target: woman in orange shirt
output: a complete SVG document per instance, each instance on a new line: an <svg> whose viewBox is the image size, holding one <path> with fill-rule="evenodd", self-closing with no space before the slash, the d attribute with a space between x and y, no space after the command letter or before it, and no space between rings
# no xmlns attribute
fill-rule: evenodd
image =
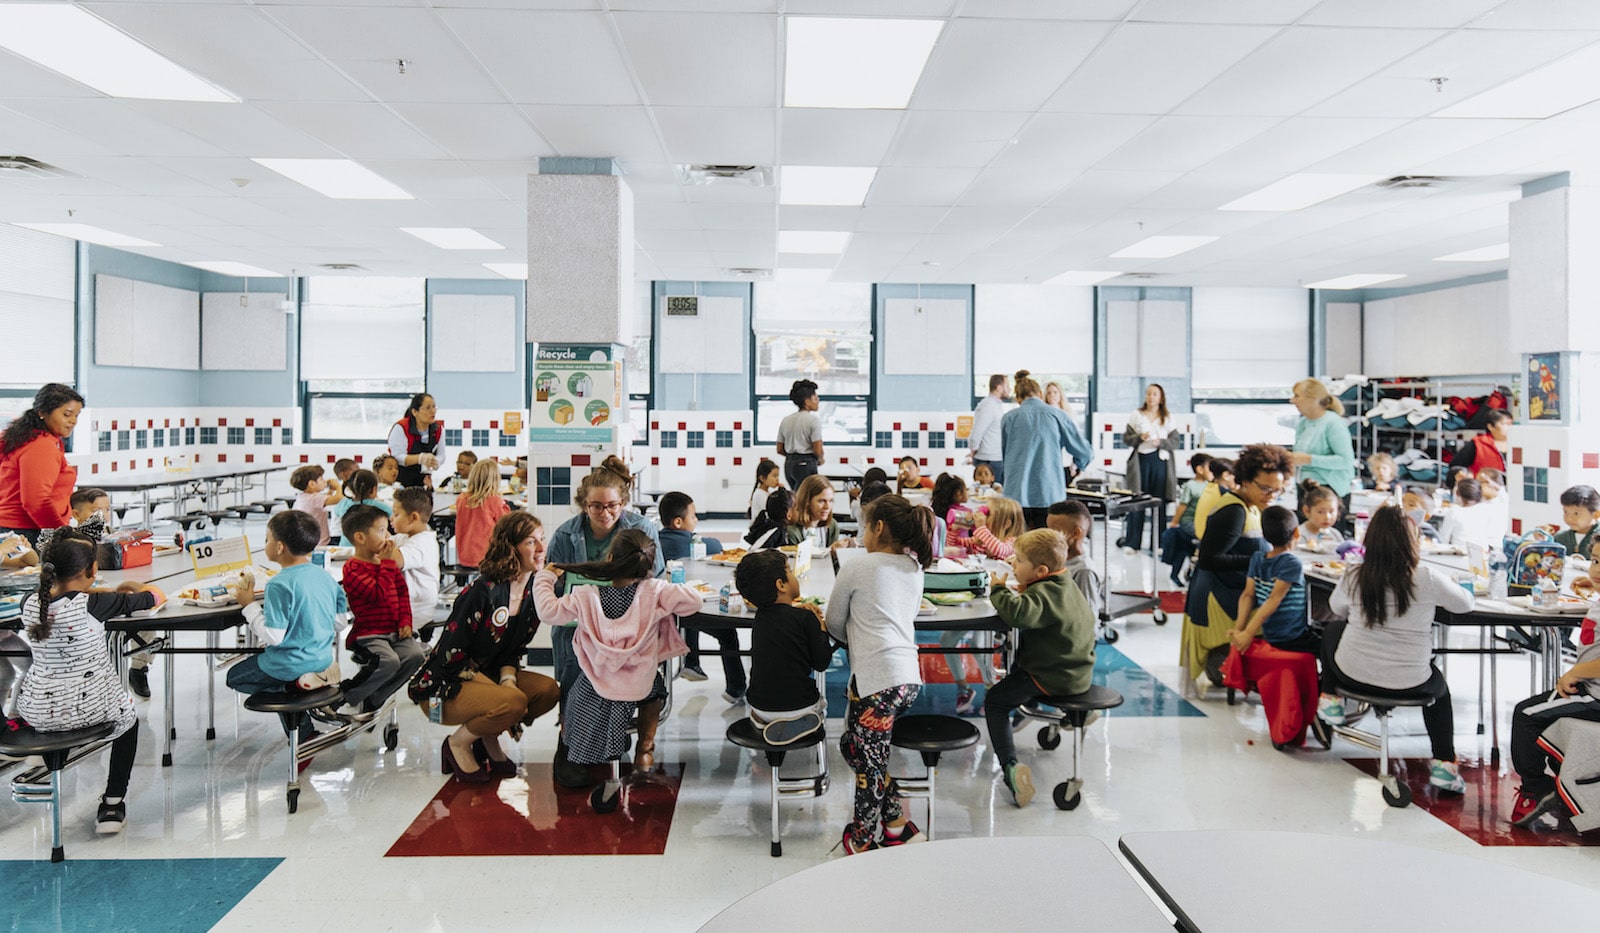
<svg viewBox="0 0 1600 933"><path fill-rule="evenodd" d="M84 405L84 398L69 386L51 382L36 393L32 406L8 426L0 438L0 531L15 531L34 543L42 529L69 526L71 515L69 501L76 482L76 469L66 462L64 439L71 436Z"/></svg>
<svg viewBox="0 0 1600 933"><path fill-rule="evenodd" d="M458 564L468 567L477 567L487 548L490 534L497 520L512 510L498 493L500 485L499 465L493 458L486 458L476 463L469 473L467 487L456 505L456 527L455 538Z"/></svg>

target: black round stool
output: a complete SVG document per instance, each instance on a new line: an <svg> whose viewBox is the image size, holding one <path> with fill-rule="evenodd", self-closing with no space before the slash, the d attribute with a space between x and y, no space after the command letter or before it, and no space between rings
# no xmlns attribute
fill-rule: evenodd
<svg viewBox="0 0 1600 933"><path fill-rule="evenodd" d="M60 772L66 767L71 751L76 747L96 743L109 738L115 729L115 722L109 722L76 730L62 731L39 731L32 728L25 728L12 732L0 732L0 754L21 758L32 756L41 756L50 775L50 791L48 795L31 793L13 784L13 800L23 803L42 803L50 806L52 825L52 844L51 863L64 861L64 849L61 839L61 817Z"/></svg>
<svg viewBox="0 0 1600 933"><path fill-rule="evenodd" d="M927 802L927 839L935 840L935 794L937 766L942 754L971 746L977 743L980 733L976 726L964 719L941 715L907 715L895 719L890 743L894 746L919 753L928 772L923 776L893 777L903 797L925 798Z"/></svg>
<svg viewBox="0 0 1600 933"><path fill-rule="evenodd" d="M1079 776L1080 755L1086 728L1093 713L1121 706L1125 698L1117 690L1093 684L1086 692L1072 695L1040 697L1025 710L1028 718L1054 720L1053 724L1042 727L1038 736L1041 747L1052 750L1060 745L1060 728L1071 728L1074 737L1071 778L1054 787L1053 797L1058 809L1074 810L1081 802L1081 790L1083 782ZM1039 708L1040 705L1054 707L1057 713L1053 714Z"/></svg>
<svg viewBox="0 0 1600 933"><path fill-rule="evenodd" d="M301 752L298 733L305 716L312 710L324 707L336 707L343 699L343 692L338 686L329 686L310 691L266 691L249 696L244 701L245 708L253 711L279 714L287 726L289 754L289 778L286 794L288 813L296 813L300 786L299 780Z"/></svg>
<svg viewBox="0 0 1600 933"><path fill-rule="evenodd" d="M771 796L771 857L782 857L782 846L779 821L779 804L781 799L806 799L820 797L828 793L829 783L826 760L825 726L788 744L778 745L768 742L750 719L744 718L733 723L726 731L727 740L738 746L764 753L769 769ZM781 778L779 772L787 752L812 749L817 762L815 773L804 777Z"/></svg>
<svg viewBox="0 0 1600 933"><path fill-rule="evenodd" d="M1373 737L1370 733L1342 725L1329 726L1331 731L1355 742L1377 750L1380 755L1380 766L1377 776L1382 786L1382 796L1388 805L1395 808L1405 808L1412 802L1411 789L1398 775L1390 772L1389 735L1389 717L1395 707L1428 707L1436 701L1433 696L1417 695L1399 697L1387 692L1376 694L1352 687L1335 673L1336 693L1348 700L1369 704L1379 723L1379 736Z"/></svg>

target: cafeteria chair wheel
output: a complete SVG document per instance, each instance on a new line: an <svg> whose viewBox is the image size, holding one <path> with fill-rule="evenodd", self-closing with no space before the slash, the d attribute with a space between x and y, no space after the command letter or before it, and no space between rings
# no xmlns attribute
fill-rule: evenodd
<svg viewBox="0 0 1600 933"><path fill-rule="evenodd" d="M1409 806L1412 801L1412 793L1408 785L1391 776L1386 776L1382 791L1383 798L1390 807L1403 809Z"/></svg>
<svg viewBox="0 0 1600 933"><path fill-rule="evenodd" d="M288 814L294 814L297 812L298 800L300 792L300 788L293 788L288 791L286 797Z"/></svg>
<svg viewBox="0 0 1600 933"><path fill-rule="evenodd" d="M1119 640L1120 634L1115 628L1106 623L1103 630L1102 637L1106 644L1114 644Z"/></svg>
<svg viewBox="0 0 1600 933"><path fill-rule="evenodd" d="M1167 614L1164 610L1158 608L1154 611L1152 616L1153 620L1156 625L1163 625L1167 624L1169 618Z"/></svg>
<svg viewBox="0 0 1600 933"><path fill-rule="evenodd" d="M1061 743L1061 739L1059 728L1055 726L1045 726L1040 728L1038 735L1038 741L1041 748L1048 750L1053 750L1059 747Z"/></svg>
<svg viewBox="0 0 1600 933"><path fill-rule="evenodd" d="M608 814L614 812L619 807L621 796L620 791L612 793L608 798L605 793L607 786L603 784L594 788L588 798L593 811L600 814Z"/></svg>
<svg viewBox="0 0 1600 933"><path fill-rule="evenodd" d="M383 739L385 747L388 751L393 751L397 748L398 742L398 725L391 724L385 727L383 734Z"/></svg>
<svg viewBox="0 0 1600 933"><path fill-rule="evenodd" d="M1081 780L1075 779L1056 784L1053 793L1053 799L1058 809L1070 811L1076 809L1081 803Z"/></svg>
<svg viewBox="0 0 1600 933"><path fill-rule="evenodd" d="M343 691L335 685L308 691L265 691L246 697L244 701L245 708L255 712L280 714L286 719L288 752L288 781L286 787L286 800L289 814L297 813L302 759L299 731L303 719L311 710L340 704L343 699Z"/></svg>

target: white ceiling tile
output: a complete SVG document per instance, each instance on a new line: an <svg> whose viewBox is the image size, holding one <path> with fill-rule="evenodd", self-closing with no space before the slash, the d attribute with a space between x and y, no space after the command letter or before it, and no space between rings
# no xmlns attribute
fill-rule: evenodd
<svg viewBox="0 0 1600 933"><path fill-rule="evenodd" d="M865 209L860 207L804 205L780 205L777 220L778 229L787 230L835 231L853 231Z"/></svg>
<svg viewBox="0 0 1600 933"><path fill-rule="evenodd" d="M1182 172L1192 170L1269 129L1280 121L1272 117L1211 117L1169 116L1159 120L1097 164L1100 169L1122 171Z"/></svg>
<svg viewBox="0 0 1600 933"><path fill-rule="evenodd" d="M214 190L188 176L163 167L158 160L123 156L66 156L53 160L52 164L86 178L123 188L126 192L143 195L160 196L170 204L175 197L206 195Z"/></svg>
<svg viewBox="0 0 1600 933"><path fill-rule="evenodd" d="M92 126L86 127L86 134L76 133L0 106L0 139L4 139L10 154L21 154L47 161L52 157L71 154L88 155L115 155L120 148L98 141ZM48 112L50 108L44 108L41 112ZM16 101L6 101L14 106Z"/></svg>
<svg viewBox="0 0 1600 933"><path fill-rule="evenodd" d="M1075 169L1052 170L1047 168L1019 172L1015 168L995 166L985 170L961 197L957 210L1033 207L1047 202L1069 184L1080 172Z"/></svg>
<svg viewBox="0 0 1600 933"><path fill-rule="evenodd" d="M565 107L528 105L521 108L533 122L536 129L559 155L574 157L611 157L622 161L659 162L667 159L645 107Z"/></svg>
<svg viewBox="0 0 1600 933"><path fill-rule="evenodd" d="M1053 94L1112 28L1109 24L958 19L948 26L928 61L912 102L917 109L1027 111L1036 109Z"/></svg>
<svg viewBox="0 0 1600 933"><path fill-rule="evenodd" d="M890 18L942 18L951 14L957 5L957 0L874 0L870 10L872 16ZM794 15L857 16L864 12L861 0L786 0L783 5L784 12Z"/></svg>
<svg viewBox="0 0 1600 933"><path fill-rule="evenodd" d="M1258 189L1264 185L1261 175L1249 173L1192 172L1153 192L1137 202L1137 206L1171 210L1212 211L1226 203ZM1246 216L1249 212L1227 212L1226 217Z"/></svg>
<svg viewBox="0 0 1600 933"><path fill-rule="evenodd" d="M1276 34L1277 26L1213 26L1146 23L1130 23L1120 26L1045 104L1045 110L1086 113L1166 113Z"/></svg>
<svg viewBox="0 0 1600 933"><path fill-rule="evenodd" d="M483 104L397 103L392 106L400 116L458 159L475 160L529 159L557 154L555 150L538 134L525 116L517 107L506 104Z"/></svg>
<svg viewBox="0 0 1600 933"><path fill-rule="evenodd" d="M1285 121L1225 152L1204 167L1209 171L1254 172L1262 175L1261 188L1279 177L1297 172L1328 157L1404 125L1406 121L1401 119L1366 119L1295 118Z"/></svg>
<svg viewBox="0 0 1600 933"><path fill-rule="evenodd" d="M1134 12L1132 19L1151 22L1209 23L1286 24L1293 22L1317 5L1318 0L1144 0Z"/></svg>
<svg viewBox="0 0 1600 933"><path fill-rule="evenodd" d="M855 110L784 108L779 113L782 134L777 160L784 164L858 166L875 165L882 161L902 121L903 112L888 110Z"/></svg>
<svg viewBox="0 0 1600 933"><path fill-rule="evenodd" d="M937 234L968 234L992 239L1004 233L1016 225L1032 211L1032 207L958 206L952 208L933 229Z"/></svg>
<svg viewBox="0 0 1600 933"><path fill-rule="evenodd" d="M1180 177L1180 173L1167 172L1095 171L1084 172L1069 187L1050 202L1050 208L1100 208L1122 206L1134 203Z"/></svg>
<svg viewBox="0 0 1600 933"><path fill-rule="evenodd" d="M1414 167L1525 127L1530 121L1485 119L1474 120L1426 119L1412 122L1331 157L1309 168L1312 172L1398 174L1413 174Z"/></svg>
<svg viewBox="0 0 1600 933"><path fill-rule="evenodd" d="M647 99L654 105L733 107L772 107L777 98L777 17L769 15L642 13L615 13L612 17L625 43L629 58Z"/></svg>
<svg viewBox="0 0 1600 933"><path fill-rule="evenodd" d="M1506 29L1546 29L1555 30L1600 28L1600 7L1589 0L1506 0L1500 5L1471 24L1475 28Z"/></svg>
<svg viewBox="0 0 1600 933"><path fill-rule="evenodd" d="M770 230L775 232L776 213L771 205L714 204L697 204L692 208L699 227L705 230Z"/></svg>
<svg viewBox="0 0 1600 933"><path fill-rule="evenodd" d="M886 164L899 166L963 168L985 166L1011 144L1028 118L1026 113L913 110L907 114Z"/></svg>
<svg viewBox="0 0 1600 933"><path fill-rule="evenodd" d="M777 0L610 0L606 6L613 11L674 12L777 13L783 5Z"/></svg>
<svg viewBox="0 0 1600 933"><path fill-rule="evenodd" d="M8 100L6 105L21 114L70 132L98 140L114 141L113 146L120 154L139 156L214 156L228 154L187 133L145 116L118 100L98 98L92 99Z"/></svg>
<svg viewBox="0 0 1600 933"><path fill-rule="evenodd" d="M855 228L859 232L920 233L932 228L948 211L948 207L938 206L879 206L870 204L860 209L860 218Z"/></svg>
<svg viewBox="0 0 1600 933"><path fill-rule="evenodd" d="M752 108L714 108L654 107L653 112L667 146L669 158L675 163L754 164L771 164L775 158L774 143L775 131L773 110Z"/></svg>
<svg viewBox="0 0 1600 933"><path fill-rule="evenodd" d="M381 104L353 102L326 103L322 102L261 102L257 106L268 114L324 143L344 156L352 159L381 158L433 159L445 157L447 152Z"/></svg>
<svg viewBox="0 0 1600 933"><path fill-rule="evenodd" d="M891 167L880 169L868 194L867 204L873 206L946 205L954 204L980 173L975 169L915 168Z"/></svg>
<svg viewBox="0 0 1600 933"><path fill-rule="evenodd" d="M1059 170L1082 169L1093 165L1153 124L1157 118L1139 115L1117 115L1041 113L1035 115L1016 137L1018 142L1001 153L994 162L994 166L1015 169L1044 169Z"/></svg>
<svg viewBox="0 0 1600 933"><path fill-rule="evenodd" d="M517 103L565 105L629 105L642 103L606 17L598 13L526 11L522 10L440 10L437 15Z"/></svg>
<svg viewBox="0 0 1600 933"><path fill-rule="evenodd" d="M719 230L705 231L703 235L706 243L713 252L725 252L746 251L770 257L776 252L776 232L769 229L765 231L733 230Z"/></svg>
<svg viewBox="0 0 1600 933"><path fill-rule="evenodd" d="M1185 102L1177 111L1185 114L1293 115L1317 104L1443 35L1433 30L1363 29L1303 27L1288 29L1245 58Z"/></svg>
<svg viewBox="0 0 1600 933"><path fill-rule="evenodd" d="M636 200L634 209L636 229L688 229L698 226L693 207L685 203L676 203Z"/></svg>
<svg viewBox="0 0 1600 933"><path fill-rule="evenodd" d="M962 17L991 17L995 18L1089 20L1116 21L1121 20L1138 5L1139 0L1074 0L1067 2L1060 0L984 0L980 3L966 3L962 11Z"/></svg>
<svg viewBox="0 0 1600 933"><path fill-rule="evenodd" d="M0 50L0 85L6 98L49 97L103 97L99 92L5 50Z"/></svg>
<svg viewBox="0 0 1600 933"><path fill-rule="evenodd" d="M255 106L247 105L143 100L122 101L123 106L156 122L183 131L213 146L216 150L234 155L268 158L337 158L338 153L325 144L295 129Z"/></svg>
<svg viewBox="0 0 1600 933"><path fill-rule="evenodd" d="M897 259L911 249L921 237L921 234L898 233L860 232L853 235L847 247L846 256L852 259L858 259L869 254Z"/></svg>
<svg viewBox="0 0 1600 933"><path fill-rule="evenodd" d="M525 202L526 172L507 171L506 175L514 180L516 194L513 198L493 182L500 177L500 168L494 170L495 177L485 177L484 163L449 160L367 160L362 164L421 199L436 201L509 199L520 205Z"/></svg>
<svg viewBox="0 0 1600 933"><path fill-rule="evenodd" d="M1504 0L1408 0L1400 4L1388 0L1323 0L1312 11L1300 20L1300 24L1337 26L1454 28L1464 25L1476 17L1500 4Z"/></svg>
<svg viewBox="0 0 1600 933"><path fill-rule="evenodd" d="M635 241L638 246L646 250L664 250L681 249L698 251L706 248L706 237L701 230L665 228L661 229L641 229L635 232Z"/></svg>

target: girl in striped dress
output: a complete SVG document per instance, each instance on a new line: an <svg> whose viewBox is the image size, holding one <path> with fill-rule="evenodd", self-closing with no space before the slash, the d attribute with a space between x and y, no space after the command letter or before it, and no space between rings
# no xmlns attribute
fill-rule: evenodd
<svg viewBox="0 0 1600 933"><path fill-rule="evenodd" d="M125 797L137 747L137 714L132 697L122 684L108 650L104 620L152 608L166 598L157 588L126 582L111 592L90 592L96 577L96 544L76 529L62 528L42 551L39 592L23 599L23 620L30 620L24 635L34 657L21 685L18 710L23 720L40 732L69 731L108 722L115 722L106 790L97 811L96 832L103 834L120 832L126 824Z"/></svg>

